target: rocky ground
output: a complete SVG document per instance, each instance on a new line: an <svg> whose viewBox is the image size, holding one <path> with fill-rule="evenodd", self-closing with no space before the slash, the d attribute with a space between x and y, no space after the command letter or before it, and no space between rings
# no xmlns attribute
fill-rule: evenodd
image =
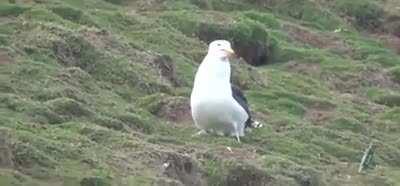
<svg viewBox="0 0 400 186"><path fill-rule="evenodd" d="M400 2L394 0L148 0L0 0L0 185L62 186L154 185L298 185L305 186L328 185L400 185ZM210 135L191 137L196 131L191 120L188 102L195 70L205 54L208 42L220 38L231 40L241 59L233 61L233 82L244 89L255 117L266 126L248 133L239 145L233 138ZM357 172L364 150L373 142L374 159L362 173Z"/></svg>

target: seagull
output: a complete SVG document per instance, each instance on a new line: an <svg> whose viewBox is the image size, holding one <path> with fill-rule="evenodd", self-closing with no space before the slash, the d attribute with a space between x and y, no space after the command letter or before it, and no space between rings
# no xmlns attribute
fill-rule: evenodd
<svg viewBox="0 0 400 186"><path fill-rule="evenodd" d="M197 135L209 132L213 132L219 134L235 136L237 140L240 144L240 137L244 136L244 131L246 127L252 127L257 128L263 126L258 122L252 120L247 100L239 88L231 84L231 70L229 58L235 56L235 52L233 50L229 41L223 40L216 40L209 44L208 52L199 67L196 73L190 101L192 116L195 126L200 130Z"/></svg>

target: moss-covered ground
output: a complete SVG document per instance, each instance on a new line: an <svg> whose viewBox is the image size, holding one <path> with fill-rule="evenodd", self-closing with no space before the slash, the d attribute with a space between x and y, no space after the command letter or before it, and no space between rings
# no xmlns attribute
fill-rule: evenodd
<svg viewBox="0 0 400 186"><path fill-rule="evenodd" d="M381 1L375 0L269 0L175 0L0 0L0 185L61 185L65 186L124 185L330 185L400 185L400 43L393 43L400 34L399 3L394 0ZM231 40L243 58L232 61L234 82L244 89L255 117L264 124L264 128L254 129L245 136L239 145L233 138L210 135L191 137L196 131L189 114L188 101L195 71L207 49L207 41L221 38ZM358 167L364 151L372 141L374 145L374 162L359 174ZM262 55L252 52L259 49L263 51Z"/></svg>

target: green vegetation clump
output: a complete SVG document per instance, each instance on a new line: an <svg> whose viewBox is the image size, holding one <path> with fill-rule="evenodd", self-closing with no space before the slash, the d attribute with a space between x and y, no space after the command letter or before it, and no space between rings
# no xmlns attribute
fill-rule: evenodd
<svg viewBox="0 0 400 186"><path fill-rule="evenodd" d="M95 26L95 24L90 19L82 10L75 8L67 6L55 6L51 8L51 11L63 18L63 19L68 20L75 23L84 25Z"/></svg>
<svg viewBox="0 0 400 186"><path fill-rule="evenodd" d="M0 1L0 16L18 16L26 11L30 9L30 7L17 4L1 3Z"/></svg>
<svg viewBox="0 0 400 186"><path fill-rule="evenodd" d="M81 180L80 185L83 186L109 186L111 185L109 181L108 180L101 177L87 177L89 178L85 178Z"/></svg>
<svg viewBox="0 0 400 186"><path fill-rule="evenodd" d="M394 81L399 82L400 82L400 66L395 66L397 67L392 67L394 68L390 69L390 73L392 76L394 80Z"/></svg>
<svg viewBox="0 0 400 186"><path fill-rule="evenodd" d="M251 4L245 3L241 1L229 1L209 0L205 1L199 0L190 0L190 2L202 9L210 10L223 11L245 10L248 9L254 8L257 7Z"/></svg>
<svg viewBox="0 0 400 186"><path fill-rule="evenodd" d="M51 109L55 111L57 113L68 118L79 117L85 116L89 116L92 114L90 110L86 108L80 103L72 99L68 98L56 98L58 99L51 100L47 102L47 103Z"/></svg>
<svg viewBox="0 0 400 186"><path fill-rule="evenodd" d="M380 7L378 3L373 1L367 0L357 0L353 1L339 0L340 1L336 1L335 5L338 10L346 15L354 18L355 24L361 28L370 29L375 29L381 26L382 22L382 18L384 14L382 7Z"/></svg>
<svg viewBox="0 0 400 186"><path fill-rule="evenodd" d="M281 25L280 24L276 17L272 14L268 13L262 13L251 11L246 11L248 12L244 12L243 15L251 19L259 22L265 25L267 28L272 29L279 29Z"/></svg>
<svg viewBox="0 0 400 186"><path fill-rule="evenodd" d="M368 90L368 92L367 93L370 98L371 99L377 103L384 105L391 106L391 107L398 106L400 105L400 95L399 93L388 90L382 90L375 88Z"/></svg>
<svg viewBox="0 0 400 186"><path fill-rule="evenodd" d="M323 7L312 1L308 0L285 0L273 6L273 10L281 14L301 21L302 24L313 27L318 29L327 30L333 30L337 28L337 27L341 25L341 20L337 18L337 16L327 9Z"/></svg>

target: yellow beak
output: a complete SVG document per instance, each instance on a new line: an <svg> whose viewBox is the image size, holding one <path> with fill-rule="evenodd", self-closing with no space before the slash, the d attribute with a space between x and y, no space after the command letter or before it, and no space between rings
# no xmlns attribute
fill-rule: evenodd
<svg viewBox="0 0 400 186"><path fill-rule="evenodd" d="M229 55L230 56L235 56L236 55L233 49L229 48L228 49L224 49Z"/></svg>

